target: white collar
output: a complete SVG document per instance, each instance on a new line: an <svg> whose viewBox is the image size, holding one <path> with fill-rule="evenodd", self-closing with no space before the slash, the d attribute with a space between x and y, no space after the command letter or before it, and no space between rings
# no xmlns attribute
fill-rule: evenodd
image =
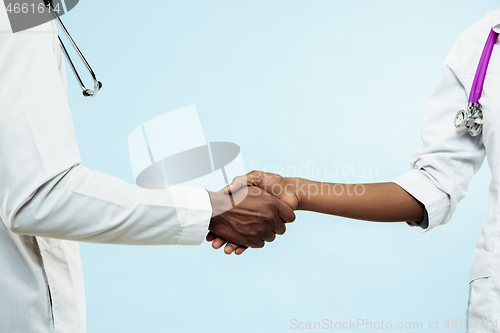
<svg viewBox="0 0 500 333"><path fill-rule="evenodd" d="M500 6L499 6L494 10L492 20L492 27L495 32L500 33Z"/></svg>

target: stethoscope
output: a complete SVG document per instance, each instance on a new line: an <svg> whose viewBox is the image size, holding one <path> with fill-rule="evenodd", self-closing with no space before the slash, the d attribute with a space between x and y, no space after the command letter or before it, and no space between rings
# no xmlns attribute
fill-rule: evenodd
<svg viewBox="0 0 500 333"><path fill-rule="evenodd" d="M483 116L479 100L482 94L486 74L487 70L494 46L496 42L498 34L492 29L490 32L482 53L475 75L469 98L467 110L460 110L455 117L454 124L457 129L466 128L471 136L476 136L480 134L483 126Z"/></svg>
<svg viewBox="0 0 500 333"><path fill-rule="evenodd" d="M93 90L86 88L75 67L60 37L58 36L60 42L61 48L71 67L75 76L79 83L82 89L84 96L89 97L94 97L97 93L102 87L102 82L98 81L95 74L76 44L65 27L53 6L52 0L43 0L45 4L56 18L67 37L70 42L73 46L76 51L87 68L94 81L94 86Z"/></svg>

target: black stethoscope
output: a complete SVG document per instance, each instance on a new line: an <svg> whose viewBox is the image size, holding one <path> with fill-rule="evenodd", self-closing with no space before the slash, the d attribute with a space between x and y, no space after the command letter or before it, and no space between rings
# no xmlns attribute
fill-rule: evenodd
<svg viewBox="0 0 500 333"><path fill-rule="evenodd" d="M471 136L476 136L481 133L483 125L483 116L479 100L482 94L486 74L487 70L494 46L496 42L498 35L493 29L491 29L478 65L475 75L470 94L467 110L460 110L455 117L454 124L457 129L466 128Z"/></svg>
<svg viewBox="0 0 500 333"><path fill-rule="evenodd" d="M73 72L79 83L82 89L84 96L88 97L92 97L96 96L97 92L102 88L102 82L98 81L95 74L76 44L65 27L57 13L57 12L54 8L52 0L43 0L45 5L47 6L59 23L64 32L83 62L87 68L94 81L94 86L93 90L86 88L75 67L60 37L58 36L60 42L61 48L67 59L69 63L72 68Z"/></svg>

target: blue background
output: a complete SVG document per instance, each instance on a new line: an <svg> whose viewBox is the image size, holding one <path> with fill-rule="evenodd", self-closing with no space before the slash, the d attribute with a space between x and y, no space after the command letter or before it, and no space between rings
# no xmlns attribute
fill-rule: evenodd
<svg viewBox="0 0 500 333"><path fill-rule="evenodd" d="M71 106L84 165L134 183L126 143L132 129L161 113L195 103L208 141L231 141L241 146L247 168L281 172L294 177L301 166L301 176L323 181L360 183L389 181L409 170L408 157L420 144L420 126L427 99L440 76L443 59L460 33L497 6L496 0L347 1L319 0L237 0L123 1L83 1L62 19L105 86L95 99L82 98L78 85L67 66ZM249 250L241 257L227 256L205 243L198 247L136 247L80 244L85 276L89 332L290 332L292 318L302 322L327 320L342 321L365 319L375 322L423 322L424 333L430 320L439 320L439 331L446 332L445 320L464 320L468 291L468 274L476 236L487 211L488 170L486 163L470 184L468 197L462 201L450 223L425 234L419 234L403 223L373 223L298 211L296 222L289 226L286 234L261 250ZM312 173L319 168L338 169L339 176Z"/></svg>

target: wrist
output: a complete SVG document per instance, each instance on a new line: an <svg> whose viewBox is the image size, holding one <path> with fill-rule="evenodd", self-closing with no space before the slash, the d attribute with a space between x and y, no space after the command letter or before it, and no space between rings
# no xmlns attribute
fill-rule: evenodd
<svg viewBox="0 0 500 333"><path fill-rule="evenodd" d="M211 230L214 224L216 224L218 219L217 217L224 212L232 208L229 196L221 192L217 192L207 191L208 192L212 208L211 221L210 219L209 230Z"/></svg>
<svg viewBox="0 0 500 333"><path fill-rule="evenodd" d="M303 210L303 204L304 200L307 196L307 192L306 179L301 178L297 177L285 177L285 190L290 194L294 196L297 202L297 206L294 210ZM291 191L287 189L290 187Z"/></svg>

